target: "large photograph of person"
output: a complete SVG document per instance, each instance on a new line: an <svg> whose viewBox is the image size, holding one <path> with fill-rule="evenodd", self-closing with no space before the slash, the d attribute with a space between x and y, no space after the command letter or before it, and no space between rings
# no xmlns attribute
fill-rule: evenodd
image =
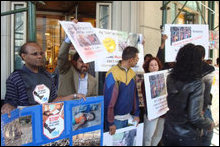
<svg viewBox="0 0 220 147"><path fill-rule="evenodd" d="M170 28L171 34L171 45L175 42L190 38L191 37L192 37L191 31L191 27L172 27Z"/></svg>
<svg viewBox="0 0 220 147"><path fill-rule="evenodd" d="M91 104L87 105L83 105L75 107L72 108L72 130L74 131L80 129L89 127L102 124L101 123L101 104Z"/></svg>
<svg viewBox="0 0 220 147"><path fill-rule="evenodd" d="M31 116L24 116L26 117L21 117L7 124L3 127L5 146L19 146L23 144L26 144L32 142L32 121Z"/></svg>
<svg viewBox="0 0 220 147"><path fill-rule="evenodd" d="M113 146L135 146L136 144L137 129L134 129L120 133L116 133L113 137Z"/></svg>
<svg viewBox="0 0 220 147"><path fill-rule="evenodd" d="M164 74L162 73L163 74L158 74L149 76L150 88L151 93L151 97L152 99L158 97L165 95L166 95L165 78Z"/></svg>
<svg viewBox="0 0 220 147"><path fill-rule="evenodd" d="M73 146L100 146L100 142L101 140L100 141L101 135L100 130L96 130L98 131L94 131L81 134L76 135L72 137L73 142Z"/></svg>

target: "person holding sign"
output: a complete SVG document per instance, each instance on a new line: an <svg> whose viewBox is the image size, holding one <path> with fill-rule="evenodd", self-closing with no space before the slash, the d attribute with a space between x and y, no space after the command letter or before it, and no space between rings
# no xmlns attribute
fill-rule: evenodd
<svg viewBox="0 0 220 147"><path fill-rule="evenodd" d="M214 124L210 118L204 117L204 114L202 112L203 92L203 84L201 79L202 77L202 53L195 45L190 43L183 46L179 51L176 58L176 63L173 69L167 78L167 87L168 95L167 97L169 110L166 115L165 119L164 132L162 141L165 146L199 146L200 144L202 129L212 130Z"/></svg>
<svg viewBox="0 0 220 147"><path fill-rule="evenodd" d="M1 110L1 114L8 113L10 117L10 113L12 110L17 108L17 106L28 106L47 103L60 101L71 100L75 97L80 98L84 98L85 100L85 95L81 94L71 94L65 97L57 97L55 85L54 84L50 74L43 68L44 62L44 53L42 49L37 43L33 42L26 42L21 48L19 54L25 62L25 64L21 70L15 70L9 77L6 82L6 90L5 101L6 103L2 106Z"/></svg>
<svg viewBox="0 0 220 147"><path fill-rule="evenodd" d="M73 55L72 59L70 62L68 59L69 50L72 44L71 43L70 38L66 37L61 46L59 52L58 60L59 80L58 92L58 96L64 96L68 95L72 93L81 93L87 96L96 96L97 94L97 83L94 77L88 73L89 68L89 64L88 63L84 63L82 59L77 52ZM77 19L72 20L76 23L77 23Z"/></svg>
<svg viewBox="0 0 220 147"><path fill-rule="evenodd" d="M150 121L147 117L147 106L145 90L145 85L143 80L141 86L141 87L144 100L145 108L146 115L144 115L144 131L143 145L146 146L157 146L160 141L162 137L164 123L165 119L163 117L159 117ZM143 64L143 68L145 72L145 73L154 72L158 71L162 69L162 65L159 59L154 57L153 57ZM157 91L158 91L157 88L158 88L157 83L154 83L155 86L151 90L152 97L154 97L158 96Z"/></svg>
<svg viewBox="0 0 220 147"><path fill-rule="evenodd" d="M137 63L139 59L138 54L139 53L138 49L134 47L128 46L123 51L122 55L122 59L118 64L114 66L107 72L105 80L104 89L104 109L105 107L104 115L105 113L104 119L105 125L104 123L105 131L106 133L108 130L110 134L114 136L116 129L123 128L128 126L128 121L131 117L130 113L134 113L134 120L138 125L139 121L139 100L136 85L135 79L136 75L134 71L130 67L134 67Z"/></svg>

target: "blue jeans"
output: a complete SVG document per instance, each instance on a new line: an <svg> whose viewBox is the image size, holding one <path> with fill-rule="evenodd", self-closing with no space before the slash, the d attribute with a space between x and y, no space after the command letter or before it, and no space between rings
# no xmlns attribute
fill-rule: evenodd
<svg viewBox="0 0 220 147"><path fill-rule="evenodd" d="M213 130L209 131L211 130L208 130L204 129L203 131L203 135L201 137L201 146L210 146L211 145L211 141L213 136ZM204 117L210 118L213 122L213 120L211 110L208 108L205 110Z"/></svg>
<svg viewBox="0 0 220 147"><path fill-rule="evenodd" d="M116 130L117 129L123 128L128 126L128 120L122 121L118 120L114 120L114 125L116 126ZM104 132L108 132L109 131L109 127L106 123L104 130ZM108 127L107 128L107 126L108 126Z"/></svg>

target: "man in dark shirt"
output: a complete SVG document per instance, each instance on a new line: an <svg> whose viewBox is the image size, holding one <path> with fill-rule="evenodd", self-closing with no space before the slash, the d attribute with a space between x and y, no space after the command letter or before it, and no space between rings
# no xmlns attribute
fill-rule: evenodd
<svg viewBox="0 0 220 147"><path fill-rule="evenodd" d="M42 49L37 43L33 42L29 42L24 44L21 48L19 53L21 57L25 62L25 64L21 70L15 70L9 77L6 82L6 87L5 104L2 106L1 111L2 114L7 113L10 115L10 113L12 110L17 108L17 106L29 106L33 105L59 101L71 100L75 98L84 98L85 100L85 96L81 94L72 94L65 97L57 97L56 90L56 88L50 74L43 68L44 62L44 53Z"/></svg>

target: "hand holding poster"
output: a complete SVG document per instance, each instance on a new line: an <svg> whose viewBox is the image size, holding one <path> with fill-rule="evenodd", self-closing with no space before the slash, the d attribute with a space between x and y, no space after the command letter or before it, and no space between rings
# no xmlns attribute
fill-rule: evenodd
<svg viewBox="0 0 220 147"><path fill-rule="evenodd" d="M168 70L164 70L162 71L147 73L145 73L144 76L145 89L147 106L147 115L149 120L155 119L156 118L166 113L169 109L167 105L167 98L166 100L167 94L166 79L168 72Z"/></svg>
<svg viewBox="0 0 220 147"><path fill-rule="evenodd" d="M105 56L107 52L104 50L102 49L104 48L102 44L94 30L91 24L92 23L84 22L78 22L77 24L73 22L69 21L59 21L67 35L71 41L77 51L82 59L84 63L86 63L94 61L98 58L102 56Z"/></svg>
<svg viewBox="0 0 220 147"><path fill-rule="evenodd" d="M195 44L196 45L200 45L204 46L205 50L205 59L209 58L208 57L209 41L209 36L208 25L204 25L180 24L165 24L165 29L164 33L168 36L168 38L165 43L165 62L173 62L176 60L176 56L180 48L186 44L191 43Z"/></svg>

